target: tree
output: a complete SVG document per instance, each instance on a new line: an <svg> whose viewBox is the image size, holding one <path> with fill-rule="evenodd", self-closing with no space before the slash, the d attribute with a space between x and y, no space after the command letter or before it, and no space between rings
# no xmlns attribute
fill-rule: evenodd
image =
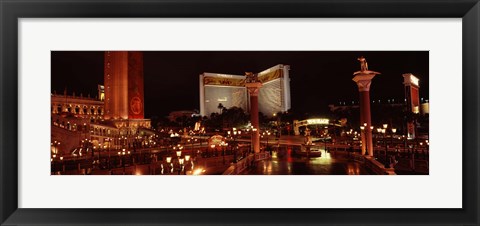
<svg viewBox="0 0 480 226"><path fill-rule="evenodd" d="M219 109L219 113L222 114L225 108L222 103L218 103L220 104L216 107Z"/></svg>
<svg viewBox="0 0 480 226"><path fill-rule="evenodd" d="M237 127L241 126L246 125L248 121L248 117L243 109L238 107L233 107L223 111L221 115L224 126L225 127Z"/></svg>

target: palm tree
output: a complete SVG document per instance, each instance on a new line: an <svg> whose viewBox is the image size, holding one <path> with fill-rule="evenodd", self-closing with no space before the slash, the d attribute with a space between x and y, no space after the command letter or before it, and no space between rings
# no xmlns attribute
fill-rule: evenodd
<svg viewBox="0 0 480 226"><path fill-rule="evenodd" d="M220 104L216 107L218 108L220 112L219 111L220 115L223 111L224 107L222 103L218 103Z"/></svg>

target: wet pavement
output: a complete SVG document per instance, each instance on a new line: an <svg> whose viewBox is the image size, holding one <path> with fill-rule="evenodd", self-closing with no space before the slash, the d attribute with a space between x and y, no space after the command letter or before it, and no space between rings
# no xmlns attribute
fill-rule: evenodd
<svg viewBox="0 0 480 226"><path fill-rule="evenodd" d="M282 154L276 153L274 152L271 160L258 161L253 168L245 172L245 174L252 175L366 175L373 174L359 163L348 159L348 157L345 153L339 152L326 152L322 151L322 157L309 157L297 156L290 151L286 152L288 153Z"/></svg>

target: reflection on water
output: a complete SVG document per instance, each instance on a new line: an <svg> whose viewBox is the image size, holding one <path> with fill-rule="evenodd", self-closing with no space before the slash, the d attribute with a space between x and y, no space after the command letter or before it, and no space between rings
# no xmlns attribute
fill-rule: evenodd
<svg viewBox="0 0 480 226"><path fill-rule="evenodd" d="M322 157L309 157L296 156L290 148L283 153L276 153L271 160L263 161L258 162L256 166L246 174L261 175L365 175L369 173L361 164L347 159L345 153L331 153L322 151Z"/></svg>

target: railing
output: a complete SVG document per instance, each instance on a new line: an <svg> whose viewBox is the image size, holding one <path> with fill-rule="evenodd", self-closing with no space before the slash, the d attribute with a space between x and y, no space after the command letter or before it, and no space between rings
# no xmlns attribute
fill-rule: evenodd
<svg viewBox="0 0 480 226"><path fill-rule="evenodd" d="M260 152L262 153L257 153L248 155L247 157L242 159L236 163L234 163L222 174L225 175L237 175L242 173L254 164L254 162L263 160L268 159L271 157L269 152Z"/></svg>
<svg viewBox="0 0 480 226"><path fill-rule="evenodd" d="M247 157L242 159L236 163L232 163L232 165L222 174L225 175L236 175L240 174L245 170L249 168L254 163L255 159L255 155L251 154L247 156Z"/></svg>
<svg viewBox="0 0 480 226"><path fill-rule="evenodd" d="M359 162L363 164L365 163L365 160L364 156L354 153L352 153L351 156L354 161Z"/></svg>
<svg viewBox="0 0 480 226"><path fill-rule="evenodd" d="M271 157L269 152L261 152L259 153L255 153L254 155L255 161L261 161L259 160L269 159Z"/></svg>
<svg viewBox="0 0 480 226"><path fill-rule="evenodd" d="M376 160L372 157L368 156L363 156L355 153L350 156L354 159L352 160L359 162L363 164L369 169L375 173L379 175L396 175L393 168L385 168L384 164L381 163Z"/></svg>

